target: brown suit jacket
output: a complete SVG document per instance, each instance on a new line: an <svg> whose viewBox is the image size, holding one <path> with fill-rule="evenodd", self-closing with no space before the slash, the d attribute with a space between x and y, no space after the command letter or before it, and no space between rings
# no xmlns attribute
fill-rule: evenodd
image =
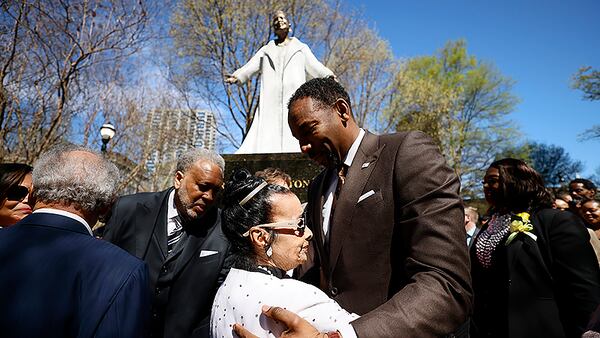
<svg viewBox="0 0 600 338"><path fill-rule="evenodd" d="M331 175L335 175L334 169L327 169L318 175L309 188L308 221L314 230L315 268L320 268L322 289L343 307L363 316L352 323L359 337L439 337L454 331L466 321L471 309L472 296L469 261L465 243L464 216L459 193L459 181L452 169L447 166L436 145L424 133L414 132L377 136L367 132L350 167L337 201L331 225L329 247L324 246L322 227L322 208ZM358 202L359 198L372 190L372 195Z"/></svg>

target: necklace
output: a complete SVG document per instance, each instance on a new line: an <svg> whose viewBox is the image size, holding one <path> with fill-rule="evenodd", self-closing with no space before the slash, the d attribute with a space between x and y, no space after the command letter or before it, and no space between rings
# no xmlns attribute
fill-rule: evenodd
<svg viewBox="0 0 600 338"><path fill-rule="evenodd" d="M488 227L480 233L475 244L476 248L476 255L479 262L483 267L488 268L492 267L492 259L493 253L498 245L507 235L510 229L511 215L509 214L493 214L488 223Z"/></svg>

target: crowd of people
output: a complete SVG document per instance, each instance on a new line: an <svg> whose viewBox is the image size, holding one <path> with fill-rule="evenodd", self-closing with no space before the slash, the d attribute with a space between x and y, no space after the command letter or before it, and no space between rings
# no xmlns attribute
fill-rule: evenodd
<svg viewBox="0 0 600 338"><path fill-rule="evenodd" d="M481 213L461 200L459 180L430 138L418 131L376 135L360 128L353 119L351 101L343 87L331 78L309 80L296 91L289 101L289 125L303 152L325 168L310 184L305 205L290 189L290 176L272 167L253 174L242 168L224 178L225 162L219 154L203 149L188 150L178 158L172 187L163 191L117 197L118 169L91 149L63 145L43 154L34 165L0 164L0 309L0 337L458 337L600 337L600 205L593 182L578 178L569 183L569 191L552 196L538 173L522 160L507 158L493 162L484 174L483 190L489 209ZM91 231L100 218L107 220L101 239Z"/></svg>

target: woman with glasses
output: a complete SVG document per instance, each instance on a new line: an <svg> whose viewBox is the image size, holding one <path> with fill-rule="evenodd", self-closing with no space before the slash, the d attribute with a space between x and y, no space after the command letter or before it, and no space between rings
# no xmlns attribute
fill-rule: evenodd
<svg viewBox="0 0 600 338"><path fill-rule="evenodd" d="M7 227L13 225L31 213L32 209L28 202L29 194L32 187L32 167L26 164L12 163L0 164L0 227Z"/></svg>
<svg viewBox="0 0 600 338"><path fill-rule="evenodd" d="M233 265L226 279L218 291L214 301L211 316L211 337L233 337L232 327L234 323L239 323L260 337L278 337L286 328L261 314L262 305L279 306L297 313L322 332L335 332L348 337L354 334L349 322L359 317L358 315L348 313L316 287L290 278L286 275L286 271L293 269L307 260L308 250L312 232L304 225L303 212L299 199L286 187L267 183L263 179L250 175L245 169L234 173L230 182L226 185L223 198L222 223L223 231L231 243L233 261Z"/></svg>
<svg viewBox="0 0 600 338"><path fill-rule="evenodd" d="M516 338L535 337L581 337L591 314L600 302L600 270L589 241L590 237L579 217L569 212L552 209L552 197L545 187L541 176L524 162L516 159L508 158L493 162L485 174L483 185L485 198L490 206L489 220L479 233L471 250L472 277L474 293L473 325L471 329L471 337L512 337Z"/></svg>

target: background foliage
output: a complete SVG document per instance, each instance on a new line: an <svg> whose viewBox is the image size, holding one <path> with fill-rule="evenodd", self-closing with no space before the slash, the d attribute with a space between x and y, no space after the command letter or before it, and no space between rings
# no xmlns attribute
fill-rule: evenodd
<svg viewBox="0 0 600 338"><path fill-rule="evenodd" d="M198 110L209 110L217 114L216 127L219 134L218 151L231 152L240 145L258 107L258 77L240 86L224 84L224 76L246 63L257 50L272 38L271 17L277 8L286 11L295 36L308 45L320 60L335 73L352 98L354 116L360 125L376 133L421 129L435 140L449 163L461 177L464 196L480 196L480 179L489 163L499 156L510 153L528 158L549 174L551 185L559 174L569 178L581 165L551 146L531 144L519 148L519 132L508 118L519 101L512 92L514 82L491 63L468 53L466 40L450 41L433 55L402 59L394 56L389 45L363 18L360 11L335 0L251 0L64 0L60 1L20 0L0 2L0 160L32 163L41 153L57 143L68 142L99 148L98 128L108 120L116 126L117 134L109 144L109 155L123 170L122 185L126 192L157 190L169 185L174 160L159 162L152 171L146 163L149 156L169 152L166 141L182 138L186 131L185 126L175 127L167 123L152 123L157 115L163 122L194 114ZM585 99L598 100L598 71L585 66L574 76L573 87L582 91ZM598 137L597 125L584 137Z"/></svg>

